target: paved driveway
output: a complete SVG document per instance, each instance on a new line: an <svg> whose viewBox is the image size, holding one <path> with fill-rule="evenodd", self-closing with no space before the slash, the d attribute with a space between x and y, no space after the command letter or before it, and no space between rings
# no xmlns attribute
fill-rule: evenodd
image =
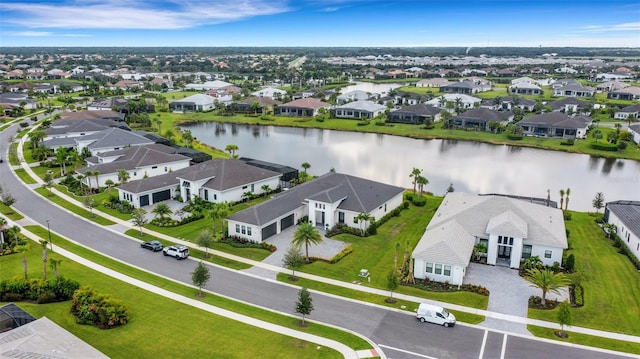
<svg viewBox="0 0 640 359"><path fill-rule="evenodd" d="M466 283L484 286L490 290L490 296L487 310L505 314L523 317L527 317L528 300L531 295L541 296L541 290L537 288L531 287L529 282L520 277L517 270L506 267L498 266L493 266L475 263L470 263L464 281ZM531 335L525 326L527 325L493 319L488 319L480 325L499 330L511 331L522 334ZM562 301L568 298L568 292L562 289L560 297L556 294L552 293L547 293L547 299L556 299Z"/></svg>
<svg viewBox="0 0 640 359"><path fill-rule="evenodd" d="M279 233L269 238L265 241L276 246L277 250L268 257L262 261L272 265L283 267L282 260L287 250L291 245L291 241L298 226L292 226ZM319 230L324 239L319 245L309 245L309 256L325 258L330 259L343 250L349 244L344 242L338 241L324 236L325 231ZM276 272L253 267L244 271L263 277L275 279ZM305 252L304 246L301 251L304 256Z"/></svg>

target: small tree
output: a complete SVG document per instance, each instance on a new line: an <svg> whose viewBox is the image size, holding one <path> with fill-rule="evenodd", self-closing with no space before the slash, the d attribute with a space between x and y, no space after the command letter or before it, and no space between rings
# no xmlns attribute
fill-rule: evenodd
<svg viewBox="0 0 640 359"><path fill-rule="evenodd" d="M396 290L400 283L399 273L396 269L392 269L388 274L387 276L387 280L386 287L390 292L390 296L386 300L387 303L393 303L397 302L393 298L393 292Z"/></svg>
<svg viewBox="0 0 640 359"><path fill-rule="evenodd" d="M317 229L313 225L311 222L302 222L298 227L293 236L292 242L295 246L300 247L304 244L305 248L305 259L308 264L309 259L308 248L309 244L318 244L322 242L322 237Z"/></svg>
<svg viewBox="0 0 640 359"><path fill-rule="evenodd" d="M289 279L292 281L298 280L295 276L295 271L301 269L304 264L305 259L300 250L299 246L291 245L287 250L283 257L282 261L285 268L292 270L292 274Z"/></svg>
<svg viewBox="0 0 640 359"><path fill-rule="evenodd" d="M204 265L202 261L200 261L192 273L192 280L193 284L199 288L198 297L203 297L204 296L202 292L202 287L205 286L210 279L210 272L208 268Z"/></svg>
<svg viewBox="0 0 640 359"><path fill-rule="evenodd" d="M61 265L62 259L56 259L52 258L50 259L49 260L49 266L54 272L55 277L58 278L59 276L59 268Z"/></svg>
<svg viewBox="0 0 640 359"><path fill-rule="evenodd" d="M88 208L89 209L91 218L95 218L95 214L93 212L93 208L94 208L96 203L94 198L92 197L85 197L83 201L84 206Z"/></svg>
<svg viewBox="0 0 640 359"><path fill-rule="evenodd" d="M204 258L209 258L210 256L208 252L208 249L212 246L214 241L214 236L213 234L210 230L206 229L200 232L196 238L196 243L200 246L205 248L205 254Z"/></svg>
<svg viewBox="0 0 640 359"><path fill-rule="evenodd" d="M559 293L559 289L569 284L569 279L562 273L555 273L549 269L540 270L540 269L535 268L527 270L525 280L530 282L532 287L536 287L542 290L541 305L546 306L546 294L550 292L555 293Z"/></svg>
<svg viewBox="0 0 640 359"><path fill-rule="evenodd" d="M42 249L42 253L43 271L43 280L46 281L47 269L46 262L47 264L47 246L48 242L45 240L40 240L40 244Z"/></svg>
<svg viewBox="0 0 640 359"><path fill-rule="evenodd" d="M309 315L314 309L311 296L307 288L304 287L299 290L298 295L298 300L295 304L295 312L302 315L302 321L300 326L306 327L305 316Z"/></svg>
<svg viewBox="0 0 640 359"><path fill-rule="evenodd" d="M306 181L307 175L308 177L308 173L307 170L312 166L307 162L303 162L301 165L301 166L303 169L303 177Z"/></svg>
<svg viewBox="0 0 640 359"><path fill-rule="evenodd" d="M9 207L13 205L16 201L16 199L8 193L2 193L0 196L0 202L7 207Z"/></svg>
<svg viewBox="0 0 640 359"><path fill-rule="evenodd" d="M236 158L236 151L240 150L239 149L238 145L230 144L225 147L225 151L229 152L229 153L232 158Z"/></svg>
<svg viewBox="0 0 640 359"><path fill-rule="evenodd" d="M262 185L261 188L265 197L266 197L271 190L270 186L265 184L266 185Z"/></svg>
<svg viewBox="0 0 640 359"><path fill-rule="evenodd" d="M370 222L374 220L373 215L372 217L369 213L365 213L363 212L358 214L355 219L358 221L360 229L361 229L361 236L365 237L365 230Z"/></svg>
<svg viewBox="0 0 640 359"><path fill-rule="evenodd" d="M106 186L109 193L111 193L111 188L116 185L115 184L112 179L107 179L105 182L105 186Z"/></svg>
<svg viewBox="0 0 640 359"><path fill-rule="evenodd" d="M142 227L148 222L146 218L146 210L142 208L137 208L133 210L132 215L132 220L133 224L139 227L140 234L140 238L144 236L144 232L142 231Z"/></svg>
<svg viewBox="0 0 640 359"><path fill-rule="evenodd" d="M44 185L43 185L49 192L49 196L52 196L51 188L53 185L53 175L49 172L48 172L44 175L43 179Z"/></svg>
<svg viewBox="0 0 640 359"><path fill-rule="evenodd" d="M592 206L596 209L596 213L598 214L600 209L602 209L604 206L605 200L604 196L602 192L598 192L592 202Z"/></svg>
<svg viewBox="0 0 640 359"><path fill-rule="evenodd" d="M564 332L564 326L570 326L572 322L572 314L570 309L570 305L565 299L559 306L559 310L557 314L557 318L558 322L561 326L560 335L558 336L565 338L569 336Z"/></svg>
<svg viewBox="0 0 640 359"><path fill-rule="evenodd" d="M161 221L165 221L164 220L166 216L170 216L173 212L167 203L163 202L159 202L154 208L151 212L157 217L155 218L159 217Z"/></svg>

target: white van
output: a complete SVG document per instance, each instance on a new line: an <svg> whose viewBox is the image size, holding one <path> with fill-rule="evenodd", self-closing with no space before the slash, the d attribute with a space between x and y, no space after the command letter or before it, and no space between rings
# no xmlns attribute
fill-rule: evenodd
<svg viewBox="0 0 640 359"><path fill-rule="evenodd" d="M416 316L421 322L428 322L437 324L442 325L446 327L454 326L456 322L455 316L442 307L425 303L421 303L417 311Z"/></svg>

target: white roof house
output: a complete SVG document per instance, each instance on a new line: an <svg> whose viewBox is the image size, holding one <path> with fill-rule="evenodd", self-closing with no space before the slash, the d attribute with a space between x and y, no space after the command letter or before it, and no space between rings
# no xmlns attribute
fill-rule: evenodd
<svg viewBox="0 0 640 359"><path fill-rule="evenodd" d="M466 109L473 108L475 103L480 103L482 100L478 98L471 96L463 94L444 94L444 95L437 97L425 102L425 104L435 106L441 108L446 108L446 102L451 102L455 103L457 99L461 99L462 107ZM440 103L442 98L445 100L444 104Z"/></svg>
<svg viewBox="0 0 640 359"><path fill-rule="evenodd" d="M567 248L567 241L562 211L555 207L520 199L497 195L477 195L455 192L447 194L412 253L414 260L414 277L461 285L475 245L482 242L487 248L487 264L500 265L516 268L520 267L520 261L531 256L538 256L546 266L562 260L563 250Z"/></svg>
<svg viewBox="0 0 640 359"><path fill-rule="evenodd" d="M250 94L253 96L263 97L267 97L275 100L277 99L281 99L285 96L287 92L286 91L271 87L268 87L261 89Z"/></svg>
<svg viewBox="0 0 640 359"><path fill-rule="evenodd" d="M383 113L387 108L387 106L376 103L372 101L364 100L355 101L344 104L335 108L335 116L339 118L364 119L370 119L375 117Z"/></svg>
<svg viewBox="0 0 640 359"><path fill-rule="evenodd" d="M214 97L202 94L197 94L178 100L172 101L170 104L170 110L176 112L186 112L203 111L207 111L215 109L215 99Z"/></svg>

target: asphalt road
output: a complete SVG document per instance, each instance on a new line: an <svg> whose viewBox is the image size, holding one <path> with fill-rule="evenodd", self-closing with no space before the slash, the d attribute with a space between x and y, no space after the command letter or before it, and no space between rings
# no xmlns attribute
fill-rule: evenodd
<svg viewBox="0 0 640 359"><path fill-rule="evenodd" d="M622 356L586 349L570 347L528 338L522 338L473 327L458 325L450 329L431 324L423 324L410 315L317 293L312 294L315 309L309 318L352 330L368 337L381 346L389 358L397 359L436 358L515 358L519 359L542 358L588 359L593 358L622 358ZM194 260L177 260L140 248L139 243L106 228L89 223L61 210L31 191L14 176L8 168L10 164L6 161L0 165L0 184L18 200L13 207L46 227L46 220L50 220L51 230L112 257L150 271L191 285L191 273L196 264ZM281 284L246 275L232 270L210 266L212 278L205 289L250 303L288 313L294 314L294 303L297 298L297 289ZM6 157L9 136L15 134L16 125L0 134L0 151L2 158Z"/></svg>

